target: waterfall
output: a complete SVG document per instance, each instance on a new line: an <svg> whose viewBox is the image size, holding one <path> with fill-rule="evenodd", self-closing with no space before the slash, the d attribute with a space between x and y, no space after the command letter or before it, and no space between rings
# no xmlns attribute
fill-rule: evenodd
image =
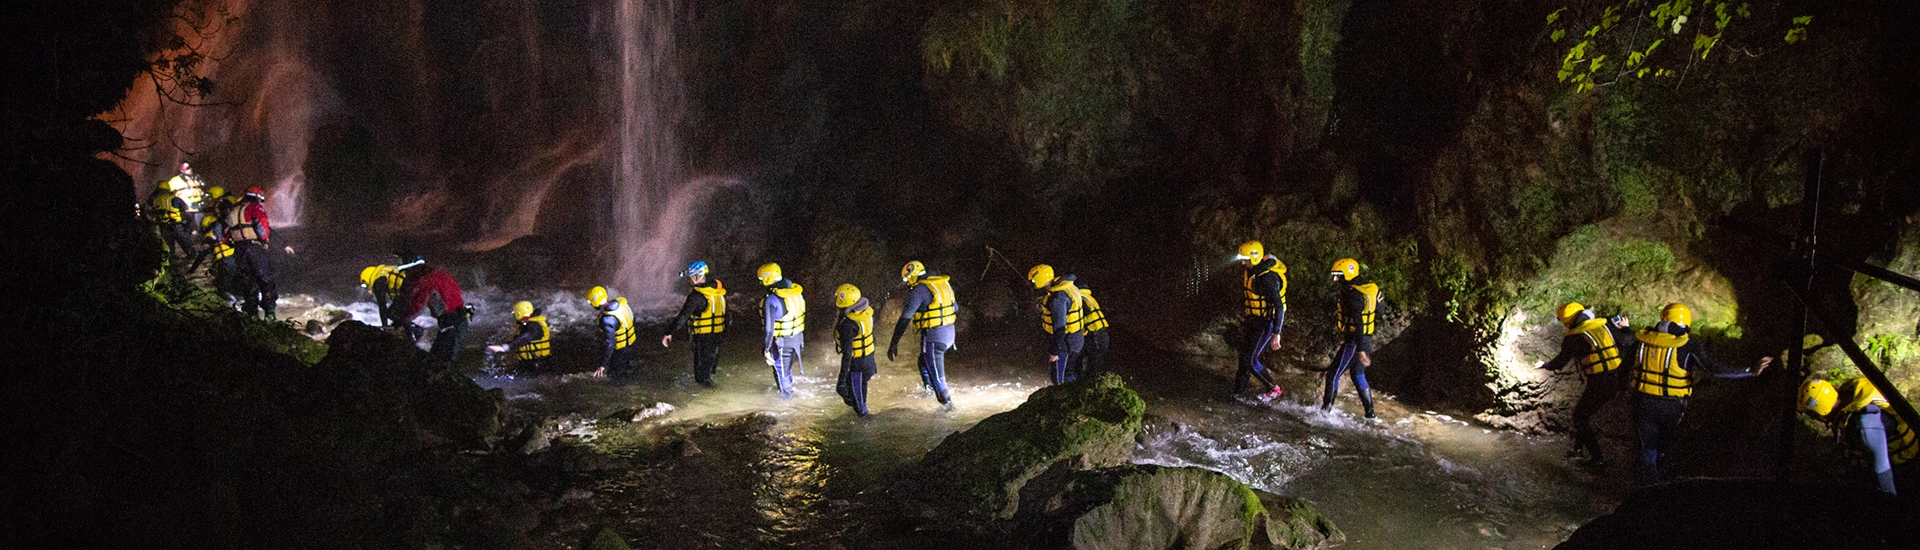
<svg viewBox="0 0 1920 550"><path fill-rule="evenodd" d="M682 81L677 64L677 44L674 26L678 9L676 0L618 0L615 16L619 46L619 146L614 196L614 246L619 254L613 281L637 306L669 306L675 294L675 277L687 259L685 250L700 204L720 180L709 178L687 178L681 167L677 137L684 111Z"/></svg>

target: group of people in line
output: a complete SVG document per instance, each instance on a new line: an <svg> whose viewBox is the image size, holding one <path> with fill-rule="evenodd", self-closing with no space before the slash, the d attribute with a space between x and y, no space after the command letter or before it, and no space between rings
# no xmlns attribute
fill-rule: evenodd
<svg viewBox="0 0 1920 550"><path fill-rule="evenodd" d="M1566 333L1559 353L1540 367L1552 371L1575 365L1585 378L1585 387L1572 413L1573 445L1567 456L1597 467L1604 465L1603 454L1592 418L1616 395L1631 388L1633 417L1639 445L1638 467L1644 483L1659 479L1660 463L1673 441L1693 392L1709 379L1750 378L1763 373L1774 359L1765 356L1748 369L1727 369L1707 358L1700 340L1692 336L1693 311L1681 302L1663 306L1658 324L1632 332L1624 314L1605 319L1578 302L1568 302L1555 312ZM1868 456L1881 491L1895 493L1893 467L1920 455L1920 442L1913 431L1891 410L1886 398L1863 377L1832 382L1814 378L1801 384L1797 409L1825 423L1837 436L1851 433Z"/></svg>
<svg viewBox="0 0 1920 550"><path fill-rule="evenodd" d="M210 257L214 289L226 300L251 316L264 315L267 320L275 320L275 307L278 297L267 247L271 236L271 226L267 211L265 192L258 186L248 187L242 195L228 195L223 187L207 185L189 163L181 162L178 175L157 184L143 207L147 216L157 226L170 256L189 262L191 270Z"/></svg>
<svg viewBox="0 0 1920 550"><path fill-rule="evenodd" d="M1726 369L1708 360L1698 339L1691 337L1692 310L1679 302L1665 306L1656 325L1630 332L1625 316L1604 318L1575 301L1555 312L1566 333L1559 353L1540 367L1553 371L1576 365L1587 383L1572 412L1573 444L1569 457L1598 467L1605 462L1592 419L1612 397L1631 388L1640 472L1646 482L1654 481L1695 388L1708 379L1757 377L1773 362L1767 356L1748 369ZM248 314L274 319L277 296L267 248L272 233L262 189L253 186L237 197L206 183L184 162L178 175L157 185L144 210L159 228L169 253L196 264L211 256L215 289ZM359 277L377 305L381 324L421 337L411 320L424 311L435 317L437 334L429 352L434 359L451 362L465 337L473 312L453 277L410 252L400 252L403 264L367 266ZM1920 455L1920 440L1869 381L1858 378L1833 381L1813 379L1802 384L1798 409L1828 425L1837 434L1851 434L1868 456L1882 491L1895 492L1893 468ZM1085 283L1044 263L1030 269L1025 280L1042 295L1040 316L1051 382L1058 385L1102 372L1109 347L1109 320ZM1266 386L1257 396L1268 400L1283 394L1262 355L1279 349L1286 316L1287 266L1255 240L1240 245L1236 258L1243 268L1242 319L1233 394L1245 393L1255 379ZM886 352L889 360L897 360L900 340L911 329L920 335L918 366L923 388L945 407L953 403L944 372L946 353L955 349L958 304L949 278L915 260L902 266L901 280L908 290ZM1352 380L1367 420L1378 420L1365 373L1371 362L1381 294L1352 258L1335 261L1329 271L1336 290L1334 324L1340 340L1324 378L1321 409L1334 407L1342 376ZM801 285L785 278L779 264L765 263L755 273L765 292L760 301L763 355L783 399L793 395L793 373L801 367L807 309ZM712 388L722 338L728 326L726 290L701 260L684 270L691 291L659 341L666 348L683 329L691 342L695 382ZM851 283L835 289L834 344L842 362L836 390L860 417L868 415L866 389L877 370L873 318L876 306ZM595 377L637 361L637 337L632 306L596 285L584 297L599 313L603 347ZM552 328L540 308L521 300L511 310L519 329L512 340L488 350L511 355L525 371L541 372L552 353Z"/></svg>

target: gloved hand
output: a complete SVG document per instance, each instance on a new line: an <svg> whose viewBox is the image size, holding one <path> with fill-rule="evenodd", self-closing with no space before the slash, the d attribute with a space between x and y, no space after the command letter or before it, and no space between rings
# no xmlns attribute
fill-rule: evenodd
<svg viewBox="0 0 1920 550"><path fill-rule="evenodd" d="M889 361L893 361L897 360L898 351L897 342L889 347L887 354Z"/></svg>

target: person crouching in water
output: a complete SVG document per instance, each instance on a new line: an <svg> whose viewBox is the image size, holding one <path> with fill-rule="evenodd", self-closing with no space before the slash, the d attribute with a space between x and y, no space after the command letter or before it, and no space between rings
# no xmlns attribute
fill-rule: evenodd
<svg viewBox="0 0 1920 550"><path fill-rule="evenodd" d="M507 344L490 346L488 350L497 353L512 351L518 363L516 370L524 374L531 374L545 371L545 362L551 354L551 330L546 317L528 301L521 301L513 304L513 317L519 324L519 330L515 338Z"/></svg>
<svg viewBox="0 0 1920 550"><path fill-rule="evenodd" d="M835 293L835 305L839 310L840 315L835 325L836 350L841 356L841 367L836 389L846 403L861 417L868 417L867 398L868 383L877 372L872 322L874 313L868 300L862 297L859 289L852 284L842 284Z"/></svg>
<svg viewBox="0 0 1920 550"><path fill-rule="evenodd" d="M1835 384L1826 380L1809 380L1800 387L1798 410L1826 424L1837 440L1852 435L1867 455L1880 490L1889 494L1896 494L1894 467L1910 461L1920 454L1920 444L1914 432L1891 408L1890 402L1866 378L1852 378Z"/></svg>

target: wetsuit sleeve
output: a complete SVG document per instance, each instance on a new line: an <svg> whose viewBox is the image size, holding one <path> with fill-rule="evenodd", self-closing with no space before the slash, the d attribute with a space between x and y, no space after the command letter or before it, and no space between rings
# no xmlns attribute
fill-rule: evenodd
<svg viewBox="0 0 1920 550"><path fill-rule="evenodd" d="M1757 375L1750 369L1728 369L1723 366L1712 361L1705 355L1704 346L1697 340L1691 340L1680 349L1683 358L1687 361L1686 368L1691 373L1696 372L1705 373L1704 379L1734 379L1749 378Z"/></svg>
<svg viewBox="0 0 1920 550"><path fill-rule="evenodd" d="M1559 370L1587 352L1589 347L1587 340L1577 335L1571 335L1564 338L1562 344L1560 352L1555 356L1547 361L1542 367L1549 370Z"/></svg>
<svg viewBox="0 0 1920 550"><path fill-rule="evenodd" d="M519 332L515 339L507 344L510 350L517 349L530 343L538 337L539 328L533 323L526 323L521 323Z"/></svg>
<svg viewBox="0 0 1920 550"><path fill-rule="evenodd" d="M909 292L903 305L901 314L895 325L889 346L890 349L895 348L910 325L913 314L932 302L931 291L924 285L916 285Z"/></svg>
<svg viewBox="0 0 1920 550"><path fill-rule="evenodd" d="M393 317L395 313L391 298L381 281L376 280L375 288L371 289L378 312L380 325L385 326L392 324L397 324L397 320Z"/></svg>
<svg viewBox="0 0 1920 550"><path fill-rule="evenodd" d="M1280 303L1285 290L1285 284L1281 276L1277 274L1263 274L1253 281L1255 293L1267 299L1269 304L1273 304L1277 307Z"/></svg>
<svg viewBox="0 0 1920 550"><path fill-rule="evenodd" d="M1342 325L1349 327L1357 327L1361 325L1361 313L1365 306L1365 296L1359 291L1347 285L1340 290Z"/></svg>
<svg viewBox="0 0 1920 550"><path fill-rule="evenodd" d="M836 353L844 354L853 349L853 340L858 330L857 323L844 315L841 315L835 327L835 346Z"/></svg>
<svg viewBox="0 0 1920 550"><path fill-rule="evenodd" d="M255 202L247 206L247 216L250 222L256 224L256 228L262 240L266 241L270 240L270 225L268 216L266 210L262 204Z"/></svg>
<svg viewBox="0 0 1920 550"><path fill-rule="evenodd" d="M689 294L680 311L668 327L665 334L673 334L686 327L692 316L703 313L707 305L707 300L698 291Z"/></svg>
<svg viewBox="0 0 1920 550"><path fill-rule="evenodd" d="M774 346L773 330L776 322L784 313L784 301L769 293L763 300L762 304L763 318L763 350L771 350Z"/></svg>
<svg viewBox="0 0 1920 550"><path fill-rule="evenodd" d="M1069 350L1066 323L1071 307L1071 298L1064 292L1052 292L1049 297L1049 307L1052 311L1054 344L1054 350L1059 351Z"/></svg>
<svg viewBox="0 0 1920 550"><path fill-rule="evenodd" d="M601 365L606 365L611 361L611 357L615 350L619 322L617 318L611 315L607 315L603 310L600 320L603 336L603 354Z"/></svg>

